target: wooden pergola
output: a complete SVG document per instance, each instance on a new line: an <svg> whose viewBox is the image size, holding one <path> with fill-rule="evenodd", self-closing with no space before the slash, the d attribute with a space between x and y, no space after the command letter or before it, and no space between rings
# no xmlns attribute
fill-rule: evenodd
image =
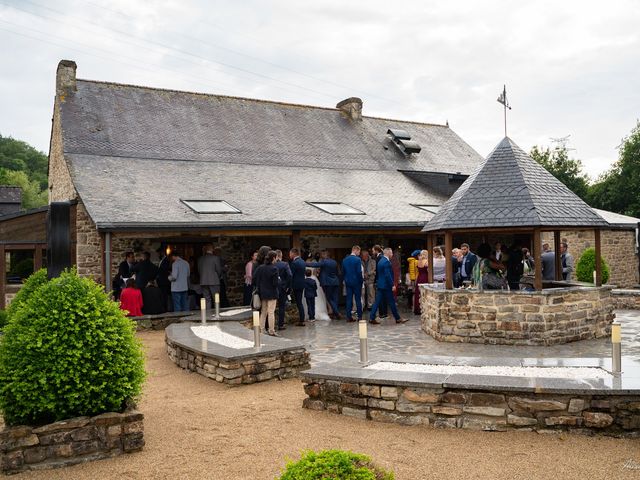
<svg viewBox="0 0 640 480"><path fill-rule="evenodd" d="M427 248L429 252L429 265L433 265L433 248L436 236L444 236L446 267L446 288L453 288L453 270L451 258L454 234L472 234L484 236L491 234L511 235L518 234L530 236L535 265L534 284L536 290L542 290L543 286L541 257L542 253L542 232L553 232L555 257L555 280L562 280L562 261L560 253L561 231L578 230L593 230L595 239L596 272L595 285L600 286L602 282L601 261L601 230L610 227L608 223L582 200L523 151L509 138L505 137L488 157L439 210L423 229L427 234ZM433 281L432 269L429 269L429 282Z"/></svg>

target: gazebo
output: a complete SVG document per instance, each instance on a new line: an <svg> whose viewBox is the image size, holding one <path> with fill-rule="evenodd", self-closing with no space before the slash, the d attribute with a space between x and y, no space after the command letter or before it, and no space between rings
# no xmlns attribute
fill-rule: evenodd
<svg viewBox="0 0 640 480"><path fill-rule="evenodd" d="M595 238L596 272L595 285L601 286L601 253L600 230L609 224L582 200L522 150L510 138L505 137L488 157L439 210L423 229L427 234L427 248L429 252L429 265L433 265L432 250L436 236L444 236L446 264L446 288L452 288L452 274L451 253L453 235L462 233L486 235L490 233L531 235L535 267L535 290L542 290L543 286L541 267L542 231L553 231L556 268L555 272L556 280L561 280L560 231L593 229ZM430 284L432 279L430 270Z"/></svg>
<svg viewBox="0 0 640 480"><path fill-rule="evenodd" d="M439 210L423 229L427 234L427 248L429 252L429 265L433 265L433 247L437 237L444 238L446 266L446 286L433 285L431 268L428 284L421 285L422 329L439 341L499 344L547 345L607 336L614 317L610 286L601 286L601 254L600 231L609 224L583 201L530 157L506 136L488 157ZM526 238L533 252L535 265L534 291L453 289L451 254L454 235L486 242L488 237L510 236ZM595 234L596 270L594 286L561 281L560 231L593 229ZM555 280L542 282L542 232L553 232L555 248Z"/></svg>

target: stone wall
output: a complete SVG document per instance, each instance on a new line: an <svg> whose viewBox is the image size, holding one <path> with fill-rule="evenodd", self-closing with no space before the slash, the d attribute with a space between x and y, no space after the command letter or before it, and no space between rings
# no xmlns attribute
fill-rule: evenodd
<svg viewBox="0 0 640 480"><path fill-rule="evenodd" d="M612 290L612 299L615 309L626 310L640 310L640 290L627 290L622 289L618 290Z"/></svg>
<svg viewBox="0 0 640 480"><path fill-rule="evenodd" d="M107 413L92 417L78 417L38 427L22 426L9 427L0 432L0 465L3 473L14 473L26 470L34 470L65 466L141 450L144 445L143 414L136 411L130 411L123 413Z"/></svg>
<svg viewBox="0 0 640 480"><path fill-rule="evenodd" d="M482 390L431 388L422 388L364 383L352 383L319 379L303 379L305 393L309 396L303 400L303 407L314 410L322 410L367 420L408 425L429 425L442 428L459 428L494 431L517 430L545 432L567 431L580 433L619 436L637 436L640 432L640 396L536 394Z"/></svg>
<svg viewBox="0 0 640 480"><path fill-rule="evenodd" d="M567 288L529 292L453 290L436 289L426 286L421 286L422 329L437 340L449 342L525 345L550 345L606 336L610 333L610 325L614 318L614 306L610 287L590 288Z"/></svg>
<svg viewBox="0 0 640 480"><path fill-rule="evenodd" d="M76 233L77 237L76 252L76 264L79 275L92 278L98 283L103 283L103 251L102 240L93 221L92 220L82 202L79 201L76 209Z"/></svg>
<svg viewBox="0 0 640 480"><path fill-rule="evenodd" d="M623 288L633 287L639 283L638 272L638 257L635 253L635 230L603 230L601 234L601 240L602 256L609 266L610 276L608 283ZM569 252L573 255L576 264L585 249L595 246L594 232L590 230L582 231L561 231L560 237L567 240ZM544 232L543 237L543 243L549 243L553 247L553 232ZM575 272L572 277L575 281Z"/></svg>
<svg viewBox="0 0 640 480"><path fill-rule="evenodd" d="M229 385L249 384L269 380L275 378L279 379L296 377L300 371L309 368L309 353L303 348L295 348L290 350L264 355L257 353L255 357L240 360L226 361L205 355L201 352L193 351L173 342L167 337L166 341L169 358L180 367L187 370L196 372L215 381Z"/></svg>
<svg viewBox="0 0 640 480"><path fill-rule="evenodd" d="M63 149L62 126L61 128L59 98L56 97L54 109L48 168L49 171L48 176L49 202L73 200L77 198L77 194L72 182L67 163L64 157Z"/></svg>

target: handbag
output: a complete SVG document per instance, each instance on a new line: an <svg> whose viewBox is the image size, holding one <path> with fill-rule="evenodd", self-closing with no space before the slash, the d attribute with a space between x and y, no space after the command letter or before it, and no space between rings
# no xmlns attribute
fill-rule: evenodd
<svg viewBox="0 0 640 480"><path fill-rule="evenodd" d="M493 272L489 272L482 275L482 285L483 289L496 290L504 289L507 285L505 279Z"/></svg>
<svg viewBox="0 0 640 480"><path fill-rule="evenodd" d="M261 308L261 300L257 288L252 291L251 305L254 310L260 310Z"/></svg>

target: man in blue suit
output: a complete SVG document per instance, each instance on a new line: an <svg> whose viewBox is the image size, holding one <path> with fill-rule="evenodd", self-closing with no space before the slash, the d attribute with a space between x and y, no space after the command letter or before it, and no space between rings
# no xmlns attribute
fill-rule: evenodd
<svg viewBox="0 0 640 480"><path fill-rule="evenodd" d="M278 292L278 301L277 305L278 311L278 315L277 330L286 330L285 321L285 314L289 289L291 288L291 280L292 275L290 267L288 263L283 261L283 251L279 250L275 250L277 255L276 267L278 270L279 277Z"/></svg>
<svg viewBox="0 0 640 480"><path fill-rule="evenodd" d="M393 295L395 288L392 268L390 260L393 255L392 249L387 247L383 251L383 255L380 260L377 267L378 270L376 299L370 313L370 323L375 324L381 324L376 318L376 313L381 302L386 299L388 306L391 310L393 316L397 323L404 323L408 320L401 318L397 310L395 299Z"/></svg>
<svg viewBox="0 0 640 480"><path fill-rule="evenodd" d="M362 320L362 304L361 300L363 280L362 267L362 261L360 257L360 247L356 245L352 247L352 252L342 262L343 275L346 289L346 314L347 322L352 322L357 321L352 318L352 306L353 298L355 295L357 314L357 320Z"/></svg>
<svg viewBox="0 0 640 480"><path fill-rule="evenodd" d="M462 243L460 249L463 256L460 262L459 270L462 283L463 281L472 281L472 274L473 268L477 260L477 256L471 252L468 243Z"/></svg>
<svg viewBox="0 0 640 480"><path fill-rule="evenodd" d="M294 297L299 314L299 322L295 325L300 326L305 326L305 314L304 310L303 299L305 284L305 271L307 266L300 256L298 248L293 248L288 252L291 260L290 267L292 277L291 280L291 285L294 295Z"/></svg>
<svg viewBox="0 0 640 480"><path fill-rule="evenodd" d="M341 319L338 308L338 300L340 285L340 280L338 274L338 265L336 261L331 258L327 250L323 250L321 253L321 258L320 262L307 264L306 267L319 268L320 271L318 280L325 293L328 302L332 310L332 319Z"/></svg>

